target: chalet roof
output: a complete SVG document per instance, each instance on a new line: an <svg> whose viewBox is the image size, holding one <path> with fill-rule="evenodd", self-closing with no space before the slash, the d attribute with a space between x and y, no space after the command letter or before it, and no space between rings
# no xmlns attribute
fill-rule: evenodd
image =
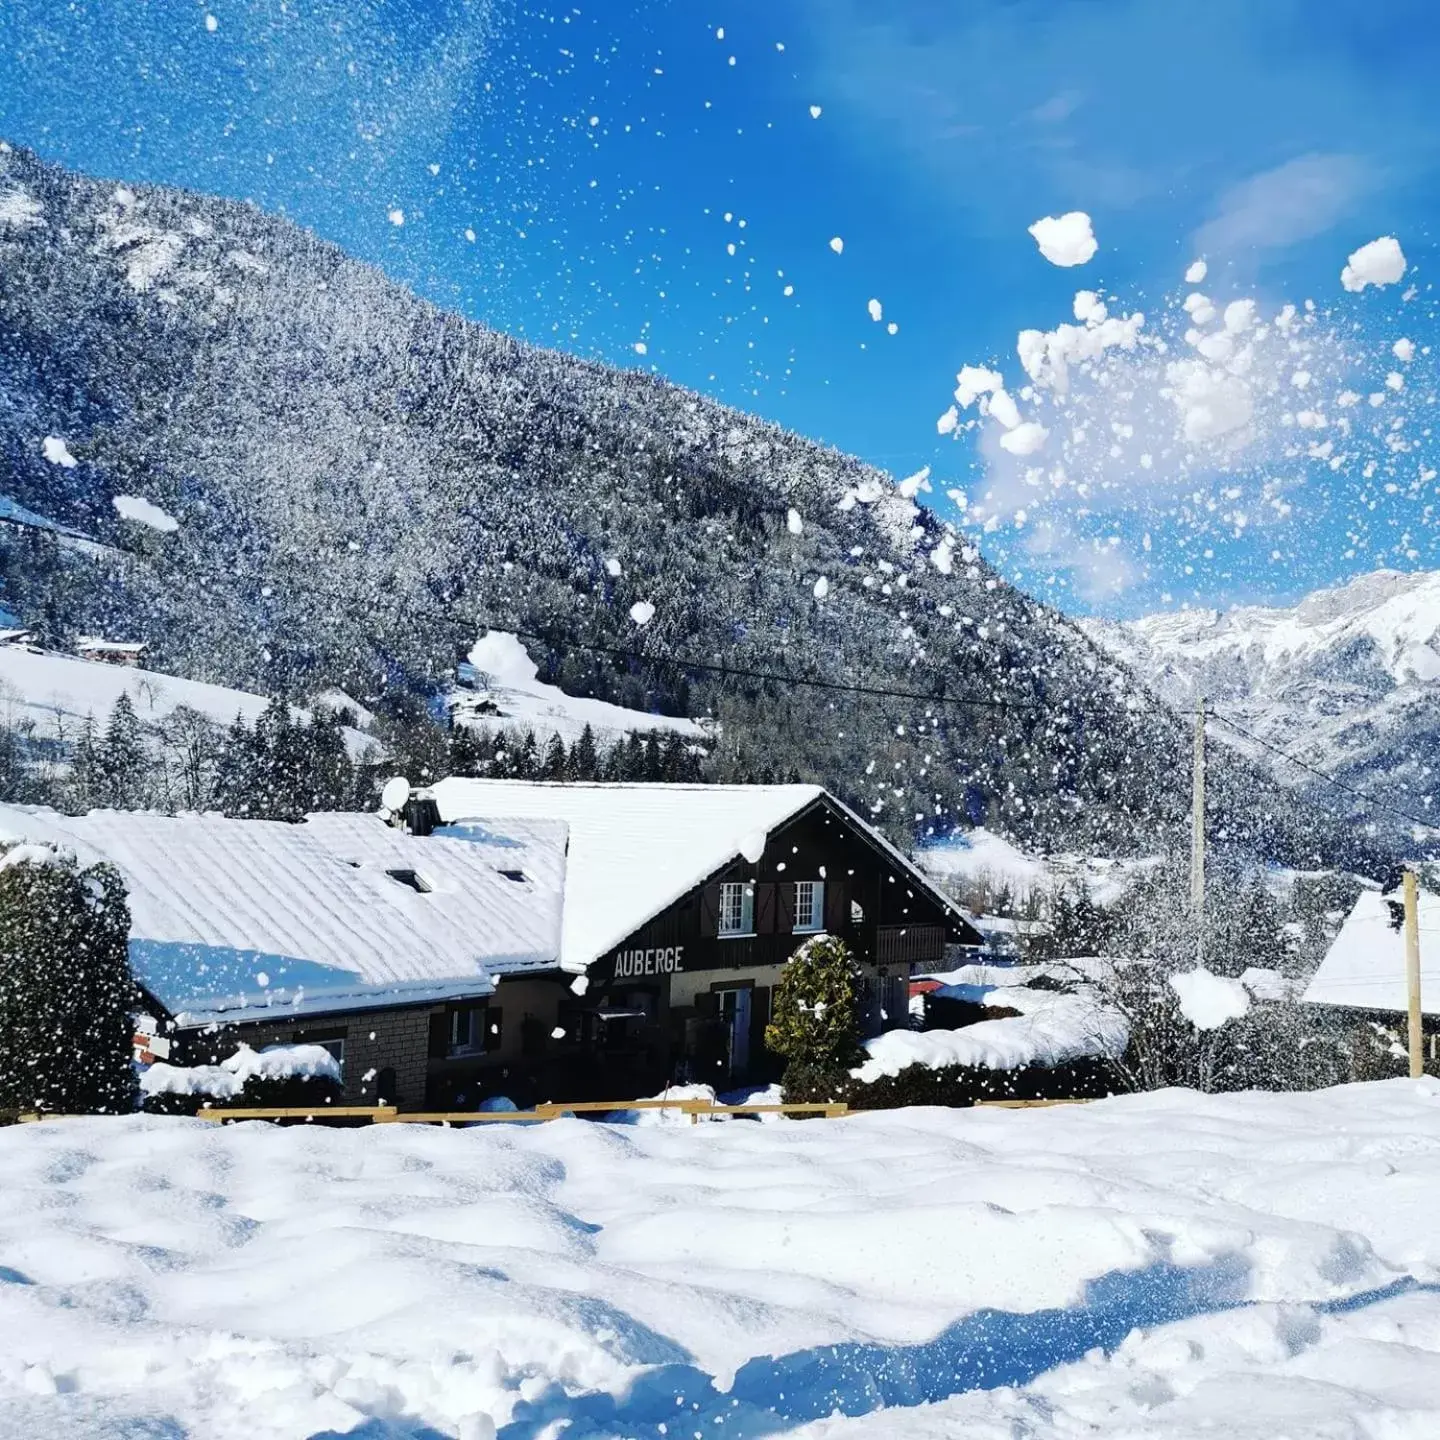
<svg viewBox="0 0 1440 1440"><path fill-rule="evenodd" d="M1407 1009L1404 933L1392 925L1391 901L1399 901L1398 891L1387 897L1374 890L1363 891L1302 996L1307 1003L1402 1013ZM1440 896L1421 890L1418 905L1420 943L1422 1008L1426 1014L1440 1015Z"/></svg>
<svg viewBox="0 0 1440 1440"><path fill-rule="evenodd" d="M579 972L728 864L763 845L765 835L822 801L862 834L923 892L967 924L974 923L903 855L819 785L714 785L526 782L448 778L430 787L445 823L459 833L472 818L507 816L564 821L570 830L560 951L563 968Z"/></svg>
<svg viewBox="0 0 1440 1440"><path fill-rule="evenodd" d="M275 1014L315 1013L491 992L495 975L556 966L566 846L564 824L542 819L491 824L460 839L416 838L368 814L316 814L299 824L198 815L98 811L76 818L33 807L0 806L0 837L42 842L72 851L85 863L108 859L126 878L132 922L130 952L137 979L183 1024L257 1019Z"/></svg>

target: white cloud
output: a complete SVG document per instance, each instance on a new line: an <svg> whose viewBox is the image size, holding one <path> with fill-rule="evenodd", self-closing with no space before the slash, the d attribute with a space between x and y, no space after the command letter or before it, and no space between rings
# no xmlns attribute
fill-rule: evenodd
<svg viewBox="0 0 1440 1440"><path fill-rule="evenodd" d="M1355 155L1314 153L1296 158L1235 184L1220 196L1215 214L1195 234L1192 245L1200 253L1231 255L1242 251L1282 248L1332 229L1373 185L1368 169Z"/></svg>

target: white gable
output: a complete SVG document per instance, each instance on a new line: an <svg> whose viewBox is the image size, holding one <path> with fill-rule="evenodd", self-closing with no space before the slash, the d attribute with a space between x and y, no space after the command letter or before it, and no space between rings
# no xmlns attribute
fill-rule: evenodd
<svg viewBox="0 0 1440 1440"><path fill-rule="evenodd" d="M1399 1012L1408 1009L1403 930L1393 928L1388 899L1374 891L1363 891L1303 995L1309 1003ZM1426 1014L1440 1015L1440 897L1421 890L1418 904L1419 916L1422 1008ZM1399 901L1399 892L1387 898Z"/></svg>
<svg viewBox="0 0 1440 1440"><path fill-rule="evenodd" d="M451 833L463 833L473 817L506 816L563 820L570 827L560 956L565 969L582 971L676 901L742 855L756 853L769 833L822 799L861 832L920 888L967 923L971 917L937 890L910 861L819 785L572 784L451 778L436 783L430 790Z"/></svg>
<svg viewBox="0 0 1440 1440"><path fill-rule="evenodd" d="M494 974L556 965L564 874L565 826L541 820L491 824L460 839L415 838L365 814L319 814L298 825L226 817L102 811L70 818L49 810L0 806L0 837L43 842L74 851L84 863L104 858L121 870L130 897L132 965L139 980L184 1023L259 1018L277 1011L302 1013L490 992ZM424 893L390 872L413 872Z"/></svg>
<svg viewBox="0 0 1440 1440"><path fill-rule="evenodd" d="M554 784L450 778L430 788L447 825L493 815L562 820L570 827L560 960L566 969L581 971L644 924L779 826L826 794L815 785L768 785Z"/></svg>

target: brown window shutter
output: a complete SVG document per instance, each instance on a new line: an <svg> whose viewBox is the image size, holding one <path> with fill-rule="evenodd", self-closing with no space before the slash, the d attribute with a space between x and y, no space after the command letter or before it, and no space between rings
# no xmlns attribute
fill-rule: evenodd
<svg viewBox="0 0 1440 1440"><path fill-rule="evenodd" d="M712 938L718 936L721 885L706 885L701 892L700 917L700 933L702 937Z"/></svg>
<svg viewBox="0 0 1440 1440"><path fill-rule="evenodd" d="M795 925L795 886L793 882L782 882L777 886L778 904L778 929L780 933L792 933Z"/></svg>
<svg viewBox="0 0 1440 1440"><path fill-rule="evenodd" d="M824 921L827 932L834 934L839 934L848 928L850 921L850 911L847 883L843 881L826 881L824 895Z"/></svg>
<svg viewBox="0 0 1440 1440"><path fill-rule="evenodd" d="M432 1059L444 1059L448 1053L449 1033L449 1017L447 1011L439 1011L430 1015L429 1028L428 1057Z"/></svg>
<svg viewBox="0 0 1440 1440"><path fill-rule="evenodd" d="M768 882L755 885L755 928L757 934L772 934L776 932L777 920L777 884Z"/></svg>

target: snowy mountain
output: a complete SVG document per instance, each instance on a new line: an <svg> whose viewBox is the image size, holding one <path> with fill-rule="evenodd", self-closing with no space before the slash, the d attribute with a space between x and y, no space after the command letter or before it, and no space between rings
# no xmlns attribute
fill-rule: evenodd
<svg viewBox="0 0 1440 1440"><path fill-rule="evenodd" d="M1384 569L1308 596L1290 608L1244 607L1225 612L1196 610L1154 615L1123 623L1086 620L1079 623L1097 643L1150 679L1162 695L1188 709L1202 693L1222 716L1229 716L1270 743L1358 786L1371 788L1402 807L1423 815L1431 792L1440 815L1440 770L1433 761L1440 735L1440 572L1401 573ZM1298 767L1274 760L1276 775L1288 784L1309 788L1314 779ZM1214 727L1217 738L1265 754L1222 725Z"/></svg>
<svg viewBox="0 0 1440 1440"><path fill-rule="evenodd" d="M715 780L821 780L900 839L985 822L1031 847L1144 853L1185 825L1186 726L1162 706L1136 702L1135 678L1063 616L1015 590L916 500L924 476L900 482L849 457L658 379L535 348L441 310L290 222L214 197L82 177L0 146L0 465L15 503L95 538L105 549L82 551L0 533L1 601L57 649L83 631L143 638L158 669L299 702L334 685L376 713L439 712L460 660L487 629L556 637L531 651L540 685L655 716L705 720L719 739L707 764ZM1353 835L1292 806L1270 778L1239 759L1217 769L1212 792L1231 834L1279 859L1331 856L1356 865ZM775 674L899 694L866 697L763 678ZM682 660L747 670L750 678L719 677Z"/></svg>

